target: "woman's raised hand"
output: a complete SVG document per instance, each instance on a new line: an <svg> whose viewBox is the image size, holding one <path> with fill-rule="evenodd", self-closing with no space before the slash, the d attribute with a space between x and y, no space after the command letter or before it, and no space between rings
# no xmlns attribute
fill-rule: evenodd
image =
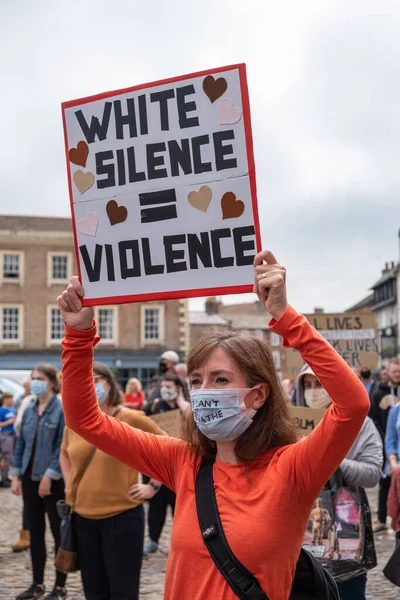
<svg viewBox="0 0 400 600"><path fill-rule="evenodd" d="M84 295L84 290L77 276L71 277L71 283L57 299L57 303L60 311L67 325L73 328L82 330L91 328L93 323L94 315L94 311L93 307L82 307L82 299Z"/></svg>
<svg viewBox="0 0 400 600"><path fill-rule="evenodd" d="M277 260L271 251L267 250L261 252L256 255L253 263L255 271L254 291L269 313L277 320L281 318L285 312L288 306L286 294L286 270Z"/></svg>

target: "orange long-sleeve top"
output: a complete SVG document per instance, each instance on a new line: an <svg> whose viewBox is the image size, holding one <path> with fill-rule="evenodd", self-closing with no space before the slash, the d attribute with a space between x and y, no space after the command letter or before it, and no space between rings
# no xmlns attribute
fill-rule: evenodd
<svg viewBox="0 0 400 600"><path fill-rule="evenodd" d="M270 329L283 337L285 346L295 348L311 367L333 401L321 422L309 436L294 444L273 449L257 461L249 475L241 465L229 464L216 460L214 467L214 483L219 511L226 536L235 555L257 579L270 600L288 600L303 537L315 497L345 457L357 436L369 409L369 400L364 386L333 348L309 323L304 316L298 315L291 306L280 319L269 323ZM203 541L198 522L195 498L195 480L201 459L191 452L187 443L181 440L158 436L132 428L116 419L111 419L98 408L92 373L94 346L97 338L95 325L91 330L79 331L66 326L63 356L63 401L67 425L98 448L131 467L161 481L176 492L177 498L165 584L165 600L236 600L236 597L214 564Z"/></svg>

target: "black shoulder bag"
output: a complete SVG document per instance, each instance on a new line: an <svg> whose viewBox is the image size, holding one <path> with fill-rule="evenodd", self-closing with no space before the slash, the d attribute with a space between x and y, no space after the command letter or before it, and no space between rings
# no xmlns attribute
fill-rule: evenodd
<svg viewBox="0 0 400 600"><path fill-rule="evenodd" d="M203 538L209 552L215 564L235 594L242 600L269 600L267 596L262 590L257 580L240 562L233 553L226 539L218 511L214 488L213 475L214 458L202 461L196 480L196 504L199 522ZM309 553L302 548L298 561L289 600L339 600L339 595L337 587L332 577Z"/></svg>

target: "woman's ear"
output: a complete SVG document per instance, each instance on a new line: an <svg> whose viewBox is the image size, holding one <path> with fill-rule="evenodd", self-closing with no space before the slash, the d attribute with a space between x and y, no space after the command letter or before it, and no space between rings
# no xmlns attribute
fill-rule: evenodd
<svg viewBox="0 0 400 600"><path fill-rule="evenodd" d="M269 395L270 391L269 385L266 383L261 383L256 387L251 390L245 397L245 404L247 408L253 408L254 410L258 410L263 406Z"/></svg>

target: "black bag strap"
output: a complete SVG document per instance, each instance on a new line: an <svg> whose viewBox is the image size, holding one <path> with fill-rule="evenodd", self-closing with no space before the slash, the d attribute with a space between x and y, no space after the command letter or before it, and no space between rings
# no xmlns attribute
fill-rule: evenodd
<svg viewBox="0 0 400 600"><path fill-rule="evenodd" d="M205 544L215 564L235 594L242 600L269 600L265 593L261 589L257 580L240 562L233 553L226 539L220 519L215 497L213 477L213 470L214 458L202 461L196 480L196 506L200 527Z"/></svg>

